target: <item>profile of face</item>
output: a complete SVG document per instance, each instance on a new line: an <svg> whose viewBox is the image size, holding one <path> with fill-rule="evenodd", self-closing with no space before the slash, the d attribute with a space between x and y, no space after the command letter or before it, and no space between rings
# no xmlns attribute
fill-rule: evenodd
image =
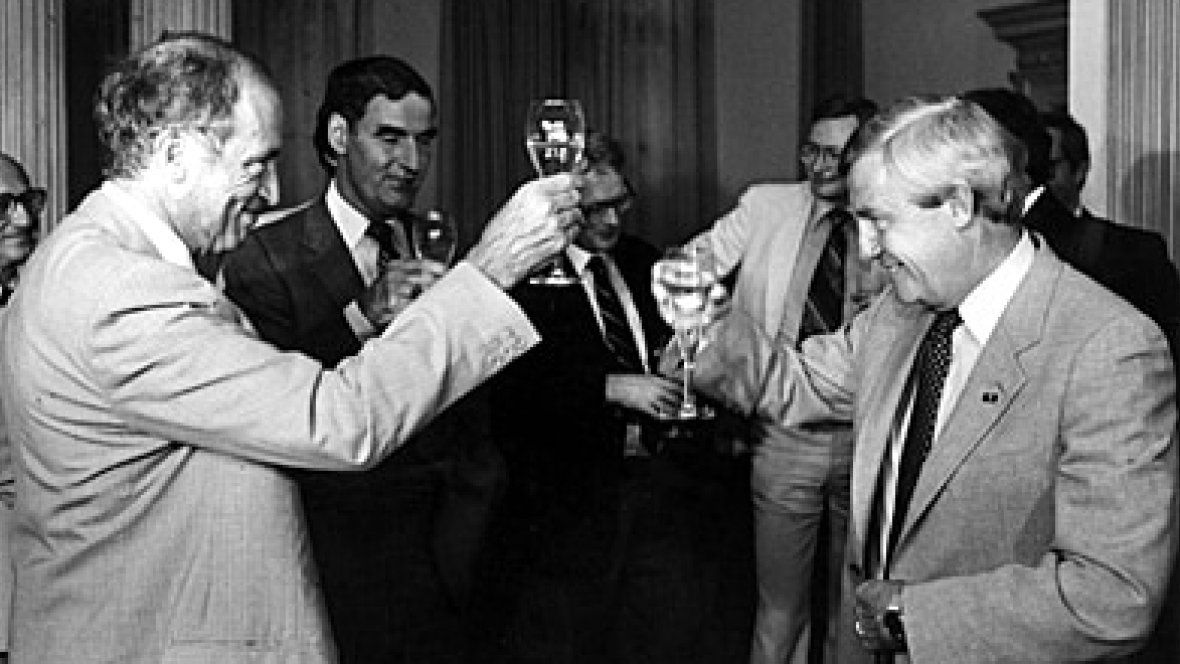
<svg viewBox="0 0 1180 664"><path fill-rule="evenodd" d="M813 123L806 140L801 148L800 157L805 176L810 185L813 195L819 198L830 199L839 199L846 193L846 183L839 171L840 156L846 144L859 125L855 114L841 117L821 119Z"/></svg>
<svg viewBox="0 0 1180 664"><path fill-rule="evenodd" d="M937 310L958 303L956 294L962 291L975 245L971 240L971 208L953 196L932 207L922 207L915 203L909 187L889 173L879 152L864 155L854 163L849 176L850 207L857 219L861 255L864 259L877 262L893 284L896 296L903 302L924 304Z"/></svg>
<svg viewBox="0 0 1180 664"><path fill-rule="evenodd" d="M433 104L421 95L412 92L394 102L384 95L375 96L367 103L364 115L350 125L341 115L334 114L329 118L328 141L336 156L335 178L341 195L369 219L387 219L412 206L432 161L434 141L437 133Z"/></svg>
<svg viewBox="0 0 1180 664"><path fill-rule="evenodd" d="M631 194L622 175L612 166L605 162L589 166L582 170L583 180L581 209L583 217L575 243L582 248L592 253L598 253L608 251L615 246L621 233L621 214L630 206Z"/></svg>
<svg viewBox="0 0 1180 664"><path fill-rule="evenodd" d="M1050 162L1052 166L1051 176L1046 186L1068 210L1074 211L1079 207L1081 192L1086 175L1081 169L1075 169L1066 157L1062 147L1062 136L1060 130L1050 126L1047 130L1051 138Z"/></svg>
<svg viewBox="0 0 1180 664"><path fill-rule="evenodd" d="M238 245L254 224L258 214L268 206L276 204L279 198L278 183L275 165L281 145L282 105L275 89L260 81L248 79L242 83L242 91L229 120L232 129L229 136L219 146L217 139L206 132L190 131L188 140L197 163L189 165L193 193L198 201L191 212L190 228L196 237L190 241L196 250L227 251Z"/></svg>
<svg viewBox="0 0 1180 664"><path fill-rule="evenodd" d="M0 272L25 262L33 250L37 239L39 216L45 202L45 190L31 188L26 174L19 164L0 154Z"/></svg>

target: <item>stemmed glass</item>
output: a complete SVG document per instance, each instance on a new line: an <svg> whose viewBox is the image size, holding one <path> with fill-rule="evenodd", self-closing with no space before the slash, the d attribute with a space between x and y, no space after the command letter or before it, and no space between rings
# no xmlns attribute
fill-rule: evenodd
<svg viewBox="0 0 1180 664"><path fill-rule="evenodd" d="M683 391L680 409L665 415L671 419L688 420L712 417L712 410L702 404L697 404L691 386L692 375L702 336L702 328L709 322L711 293L717 282L716 271L711 253L704 246L670 248L654 266L652 274L652 290L661 315L673 329L683 362Z"/></svg>
<svg viewBox="0 0 1180 664"><path fill-rule="evenodd" d="M449 266L454 257L458 242L458 231L453 216L439 209L431 209L424 214L416 216L411 224L411 242L415 256L421 259L430 260Z"/></svg>
<svg viewBox="0 0 1180 664"><path fill-rule="evenodd" d="M586 126L582 105L578 100L550 98L530 102L526 123L526 148L536 172L542 177L571 171L580 160L584 148ZM577 277L569 273L559 256L530 278L530 283L551 286L564 286L577 283Z"/></svg>

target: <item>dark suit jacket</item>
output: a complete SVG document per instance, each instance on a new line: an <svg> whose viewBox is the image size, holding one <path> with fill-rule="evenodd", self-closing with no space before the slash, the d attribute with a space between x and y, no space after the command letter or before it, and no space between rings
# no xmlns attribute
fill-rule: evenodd
<svg viewBox="0 0 1180 664"><path fill-rule="evenodd" d="M601 554L609 549L622 460L624 417L605 402L606 375L625 371L606 346L584 289L579 285L561 288L525 284L511 292L543 337L541 343L490 384L494 435L506 456L509 468L509 495L506 513L512 522L509 527L544 539L522 543L526 550L516 552L541 567L560 571L599 568L606 563ZM650 350L660 347L670 332L658 314L650 286L651 268L659 253L652 246L625 235L611 253L635 301Z"/></svg>
<svg viewBox="0 0 1180 664"><path fill-rule="evenodd" d="M1059 256L1072 266L1125 299L1157 323L1164 331L1174 352L1180 332L1180 277L1168 254L1163 238L1156 233L1115 223L1092 215L1088 212L1076 217L1046 190L1030 209L1023 221L1028 227L1040 233Z"/></svg>
<svg viewBox="0 0 1180 664"><path fill-rule="evenodd" d="M494 502L504 488L503 463L486 434L486 408L481 394L476 393L459 402L373 471L357 474L300 473L298 477L330 606L357 591L353 588L333 587L335 573L378 582L353 554L365 548L402 548L420 546L416 539L406 542L405 534L379 539L383 533L399 533L397 520L420 519L422 513L430 514L424 533L435 566L454 599L462 604L469 590L472 565ZM301 351L330 366L362 349L343 312L364 290L364 283L322 197L306 208L253 231L224 262L225 290L250 318L261 337L281 348Z"/></svg>

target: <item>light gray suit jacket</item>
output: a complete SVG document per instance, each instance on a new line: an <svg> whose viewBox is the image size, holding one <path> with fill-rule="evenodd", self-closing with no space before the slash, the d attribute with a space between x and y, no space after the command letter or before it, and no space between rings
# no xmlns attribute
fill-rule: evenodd
<svg viewBox="0 0 1180 664"><path fill-rule="evenodd" d="M914 663L1027 662L1089 661L1126 654L1143 644L1162 603L1176 545L1175 375L1164 336L1153 323L1122 300L1065 265L1042 242L1031 269L1004 312L922 470L888 574L907 583L903 595L911 659ZM853 589L863 580L866 531L881 462L919 340L933 317L928 311L885 294L840 333L808 339L801 353L773 345L739 317L723 325L699 364L702 385L732 404L785 424L852 419L854 423L852 508L839 662L871 661L854 638L850 613Z"/></svg>
<svg viewBox="0 0 1180 664"><path fill-rule="evenodd" d="M52 233L34 257L0 330L3 404L15 450L17 493L14 557L17 565L13 663L121 662L198 663L208 662L323 663L335 661L296 488L281 470L283 466L345 471L370 468L454 400L537 342L535 331L517 307L469 264L460 264L403 313L385 334L330 372L302 354L279 352L244 329L235 306L194 271L163 261L140 227L100 188Z"/></svg>

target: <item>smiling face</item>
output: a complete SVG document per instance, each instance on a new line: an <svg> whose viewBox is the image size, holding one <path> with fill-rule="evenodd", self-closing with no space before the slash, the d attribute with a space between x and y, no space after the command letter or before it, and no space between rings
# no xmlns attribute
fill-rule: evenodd
<svg viewBox="0 0 1180 664"><path fill-rule="evenodd" d="M39 217L22 202L15 202L6 210L0 210L0 272L24 262L33 250L35 244ZM0 155L0 194L21 195L29 191L29 181L22 168L4 155Z"/></svg>
<svg viewBox="0 0 1180 664"><path fill-rule="evenodd" d="M277 93L270 86L253 79L246 79L230 119L231 133L221 142L208 131L187 131L187 151L193 155L189 168L192 203L185 217L189 220L187 226L179 230L197 252L210 250L225 251L237 245L252 226L259 208L278 202L278 186L275 164L281 143L281 106Z"/></svg>
<svg viewBox="0 0 1180 664"><path fill-rule="evenodd" d="M846 182L839 172L840 155L849 139L858 127L858 120L855 114L841 117L821 119L812 124L807 139L802 147L800 159L813 194L817 197L831 200L841 198L846 191Z"/></svg>
<svg viewBox="0 0 1180 664"><path fill-rule="evenodd" d="M909 186L890 174L879 151L868 154L857 160L850 173L851 208L857 218L861 253L864 258L877 261L892 281L896 295L902 302L923 304L936 309L955 306L970 289L974 251L970 210L952 197L926 208L915 203Z"/></svg>
<svg viewBox="0 0 1180 664"><path fill-rule="evenodd" d="M367 103L364 115L351 125L342 116L335 114L329 119L328 140L336 156L336 181L343 198L370 219L387 219L411 207L432 160L434 139L437 133L433 104L419 94L412 92L394 102L384 95L375 96Z"/></svg>

